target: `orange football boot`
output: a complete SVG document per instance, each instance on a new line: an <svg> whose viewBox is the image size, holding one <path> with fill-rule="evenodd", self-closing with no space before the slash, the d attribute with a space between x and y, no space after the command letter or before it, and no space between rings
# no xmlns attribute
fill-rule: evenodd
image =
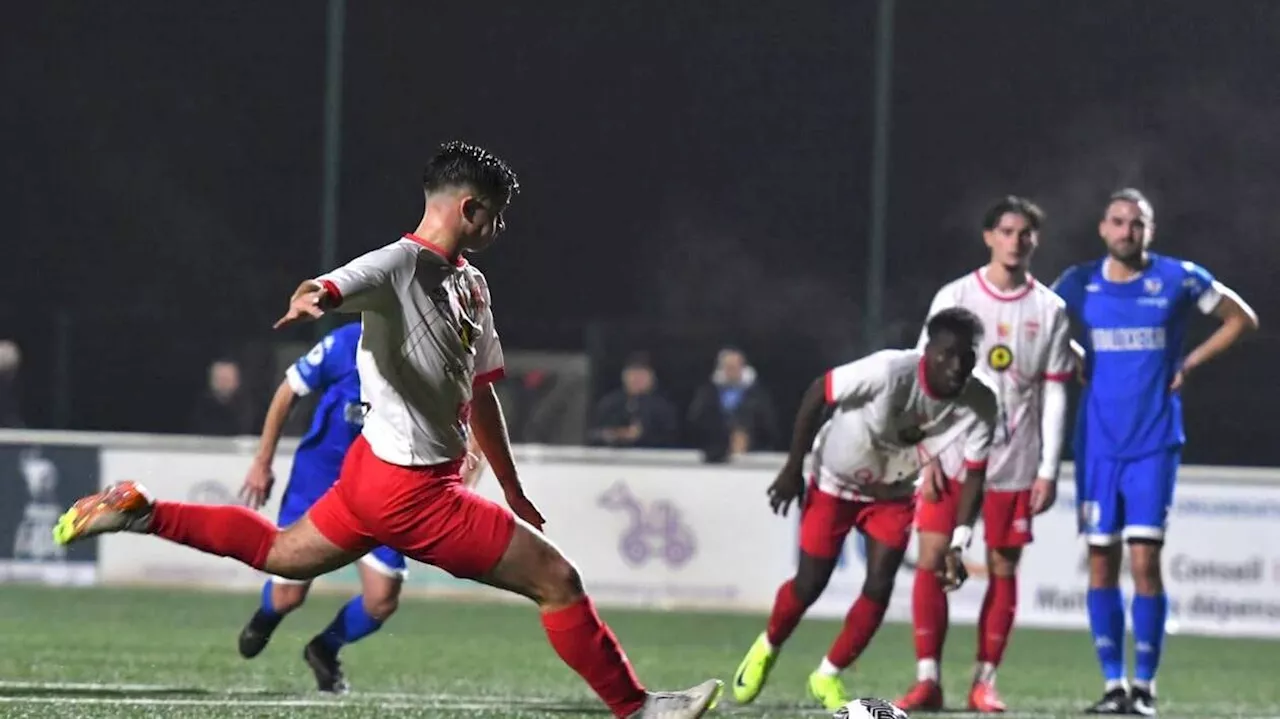
<svg viewBox="0 0 1280 719"><path fill-rule="evenodd" d="M979 681L974 683L969 695L968 705L971 710L982 713L1001 713L1006 711L1006 706L996 689L994 682Z"/></svg>
<svg viewBox="0 0 1280 719"><path fill-rule="evenodd" d="M81 498L60 517L53 531L54 540L57 544L62 545L104 533L125 531L144 532L150 524L154 503L150 494L142 485L132 481L123 481L109 486L100 492Z"/></svg>
<svg viewBox="0 0 1280 719"><path fill-rule="evenodd" d="M943 707L943 692L938 682L933 680L921 680L916 683L904 696L894 703L905 712L922 711L940 711Z"/></svg>

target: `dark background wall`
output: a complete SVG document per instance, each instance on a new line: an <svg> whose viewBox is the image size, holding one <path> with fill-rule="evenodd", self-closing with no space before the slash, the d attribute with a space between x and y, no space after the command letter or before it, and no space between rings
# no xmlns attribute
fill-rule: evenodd
<svg viewBox="0 0 1280 719"><path fill-rule="evenodd" d="M744 344L786 413L813 374L859 354L867 251L874 3L840 1L607 3L560 0L548 3L349 3L346 29L339 256L345 259L412 229L420 212L419 167L437 143L460 136L490 146L516 166L526 190L509 214L510 233L478 262L489 276L507 346L595 352L603 391L628 350L653 351L666 388L684 397L707 373L720 342ZM162 431L178 425L217 353L265 356L271 322L299 278L318 272L325 22L324 2L209 3L136 0L125 3L18 3L0 26L0 212L0 336L16 337L26 353L21 390L29 424ZM1241 292L1263 315L1263 335L1197 378L1187 392L1192 461L1272 464L1280 454L1261 434L1279 395L1263 374L1280 342L1266 330L1277 295L1271 276L1280 255L1274 236L1280 187L1280 95L1274 91L1280 4L1269 2L1103 2L992 0L952 3L902 0L896 18L886 315L891 343L910 342L937 285L983 262L976 220L991 198L1011 191L1039 199L1051 217L1035 267L1044 280L1102 249L1094 228L1106 193L1123 184L1142 186L1156 202L1159 250L1197 260Z"/></svg>

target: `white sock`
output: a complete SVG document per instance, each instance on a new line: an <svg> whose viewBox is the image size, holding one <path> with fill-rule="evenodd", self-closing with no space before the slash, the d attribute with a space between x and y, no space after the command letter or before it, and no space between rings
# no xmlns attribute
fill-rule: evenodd
<svg viewBox="0 0 1280 719"><path fill-rule="evenodd" d="M975 682L980 683L987 683L994 684L996 676L996 666L990 662L982 662L977 664L975 671Z"/></svg>
<svg viewBox="0 0 1280 719"><path fill-rule="evenodd" d="M1110 680L1105 682L1105 691L1110 692L1118 688L1127 690L1127 683L1123 678L1118 680Z"/></svg>
<svg viewBox="0 0 1280 719"><path fill-rule="evenodd" d="M818 668L818 673L824 676L833 677L837 676L842 672L841 668L837 667L824 657Z"/></svg>
<svg viewBox="0 0 1280 719"><path fill-rule="evenodd" d="M939 681L939 669L937 659L919 659L917 667L917 680L922 682L925 681Z"/></svg>
<svg viewBox="0 0 1280 719"><path fill-rule="evenodd" d="M766 646L768 650L772 652L776 652L777 648L769 641L767 633L762 633L760 637L760 641Z"/></svg>
<svg viewBox="0 0 1280 719"><path fill-rule="evenodd" d="M1135 679L1132 685L1136 688L1145 690L1153 696L1156 696L1155 681L1153 680L1149 682Z"/></svg>

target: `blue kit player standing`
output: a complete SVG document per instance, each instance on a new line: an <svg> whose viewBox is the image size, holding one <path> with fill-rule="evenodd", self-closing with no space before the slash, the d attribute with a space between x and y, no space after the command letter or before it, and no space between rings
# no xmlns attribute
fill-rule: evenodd
<svg viewBox="0 0 1280 719"><path fill-rule="evenodd" d="M288 483L281 501L278 523L283 528L298 520L335 483L349 447L361 432L364 414L355 362L362 329L358 321L335 329L288 369L270 405L264 424L259 449L240 493L248 505L258 509L267 500L274 480L271 465L286 419L299 397L315 392L321 393L310 427L298 445ZM303 658L313 671L320 691L343 693L348 689L336 654L341 647L376 632L396 609L406 569L405 556L382 545L362 557L358 566L363 591L341 609L331 624L304 647ZM283 618L305 601L311 582L272 577L262 586L261 605L239 636L239 651L246 659L258 656Z"/></svg>
<svg viewBox="0 0 1280 719"><path fill-rule="evenodd" d="M1163 642L1168 605L1161 576L1161 551L1184 438L1180 389L1198 368L1234 344L1246 332L1257 328L1257 319L1249 305L1197 264L1149 252L1154 226L1152 205L1138 190L1128 189L1112 194L1098 229L1109 252L1105 258L1072 266L1053 285L1083 332L1082 354L1085 384L1080 403L1075 440L1079 521L1089 547L1089 585L1087 607L1094 641L1106 684L1104 695L1086 713L1156 715L1155 678ZM1124 651L1125 613L1119 586L1123 539L1129 546L1135 590L1131 608L1135 649L1134 681L1127 687ZM1188 322L1195 311L1216 316L1223 324L1205 341L1185 356L1181 355Z"/></svg>

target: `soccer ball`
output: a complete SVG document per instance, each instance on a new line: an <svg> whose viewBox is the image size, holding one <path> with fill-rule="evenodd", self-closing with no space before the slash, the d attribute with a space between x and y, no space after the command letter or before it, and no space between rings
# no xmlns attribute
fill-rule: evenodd
<svg viewBox="0 0 1280 719"><path fill-rule="evenodd" d="M833 715L833 719L908 719L908 714L890 702L882 699L866 697L853 700L840 709Z"/></svg>

